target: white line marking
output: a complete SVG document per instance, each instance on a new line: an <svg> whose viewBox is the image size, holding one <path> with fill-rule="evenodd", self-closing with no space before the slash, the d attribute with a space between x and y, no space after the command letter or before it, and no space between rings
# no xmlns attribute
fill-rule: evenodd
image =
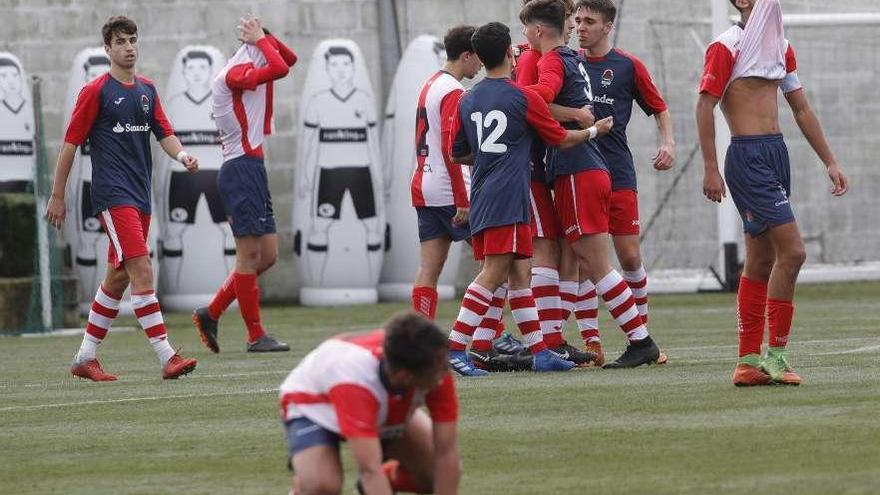
<svg viewBox="0 0 880 495"><path fill-rule="evenodd" d="M92 405L161 400L178 399L203 398L258 394L268 393L273 392L277 393L278 389L274 388L272 389L262 389L246 391L202 394L187 394L164 396L140 397L117 399L98 400L66 403L47 404L43 404L23 406L15 406L0 408L0 412L23 411L69 407Z"/></svg>

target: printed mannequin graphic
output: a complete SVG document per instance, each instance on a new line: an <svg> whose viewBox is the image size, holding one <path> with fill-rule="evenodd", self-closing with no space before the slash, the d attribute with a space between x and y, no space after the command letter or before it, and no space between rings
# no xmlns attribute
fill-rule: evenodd
<svg viewBox="0 0 880 495"><path fill-rule="evenodd" d="M216 74L225 65L225 58L216 48L208 46L187 46L178 53L173 64L166 92L169 96L165 105L166 114L185 148L200 159L200 171L191 175L178 161L162 156L157 175L157 209L161 218L160 237L162 258L163 302L170 310L187 309L207 302L213 289L222 282L235 263L235 251L234 240L217 189L217 177L222 160L219 137L212 115L211 82Z"/></svg>
<svg viewBox="0 0 880 495"><path fill-rule="evenodd" d="M8 52L0 52L0 192L24 192L32 190L34 161L34 117L30 94L25 73L17 57Z"/></svg>
<svg viewBox="0 0 880 495"><path fill-rule="evenodd" d="M360 51L354 43L346 40L329 40L320 44L314 53L302 100L300 153L297 186L299 206L309 212L297 235L298 254L301 258L300 273L306 280L306 287L334 289L355 288L370 289L370 299L375 300L375 288L380 271L385 238L380 147L375 101Z"/></svg>

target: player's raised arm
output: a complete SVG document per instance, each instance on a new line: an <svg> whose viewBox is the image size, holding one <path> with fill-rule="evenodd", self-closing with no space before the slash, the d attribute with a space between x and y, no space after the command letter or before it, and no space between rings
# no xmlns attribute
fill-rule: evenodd
<svg viewBox="0 0 880 495"><path fill-rule="evenodd" d="M265 34L258 19L250 18L241 19L239 40L244 43L256 46L266 59L267 65L258 68L252 64L244 64L234 67L227 72L226 83L232 88L255 90L257 86L286 76L289 72L289 67L271 41Z"/></svg>
<svg viewBox="0 0 880 495"><path fill-rule="evenodd" d="M803 88L785 93L786 100L791 108L796 122L804 136L826 167L829 178L833 184L832 194L839 197L848 191L848 180L839 166L835 157L828 143L820 123L810 105Z"/></svg>

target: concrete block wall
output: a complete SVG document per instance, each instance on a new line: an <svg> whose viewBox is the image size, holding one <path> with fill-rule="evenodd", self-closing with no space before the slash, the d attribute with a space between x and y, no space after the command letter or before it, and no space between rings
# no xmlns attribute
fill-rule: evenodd
<svg viewBox="0 0 880 495"><path fill-rule="evenodd" d="M44 115L52 162L62 135L63 109L70 60L80 49L101 44L100 27L110 15L125 14L136 20L140 29L140 72L156 81L162 92L174 54L186 44L213 44L229 55L237 46L235 27L239 16L250 11L264 19L264 23L297 51L301 59L291 76L276 85L276 134L267 141L267 161L281 240L279 264L261 282L266 297L285 301L294 298L297 289L292 250L291 214L298 100L312 50L321 39L346 36L358 42L367 59L376 93L383 94L379 41L379 20L377 0L141 0L0 0L0 48L19 55L28 72L44 79ZM822 169L784 110L782 116L792 155L795 205L804 233L810 237L811 261L849 261L879 258L880 218L875 215L880 199L874 191L878 172L871 158L880 154L880 146L870 133L880 121L874 90L879 54L876 27L862 28L861 36L838 28L790 30L789 35L799 54L800 72L837 153L856 187L845 200L830 201ZM649 267L703 267L715 260L715 209L701 197L701 161L698 152L670 194L670 188L697 140L693 117L696 84L702 65L702 52L695 40L709 41L709 6L706 0L625 0L617 45L643 58L672 108L678 146L677 171L659 174L648 165L657 140L654 122L635 110L629 136L639 172L643 229L666 195L670 196L646 238L645 251ZM478 24L497 19L510 25L515 38L520 41L519 0L397 0L402 44L425 32L441 36L450 25L462 23ZM828 0L786 0L784 7L789 13L820 13L829 11ZM880 12L876 0L836 0L830 9L836 12ZM462 283L473 271L473 264L463 263L459 270ZM833 42L840 38L853 41L854 47Z"/></svg>

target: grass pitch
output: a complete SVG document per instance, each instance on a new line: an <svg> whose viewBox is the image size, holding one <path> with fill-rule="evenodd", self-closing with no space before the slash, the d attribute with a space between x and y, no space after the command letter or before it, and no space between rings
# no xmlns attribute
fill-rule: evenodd
<svg viewBox="0 0 880 495"><path fill-rule="evenodd" d="M460 448L464 468L461 494L621 493L682 494L731 493L880 494L880 303L880 283L802 286L799 290L789 357L806 382L800 387L733 388L729 379L736 358L735 299L727 294L652 297L651 331L669 356L669 365L623 371L579 370L563 374L501 374L482 379L458 380L461 405ZM275 389L298 360L321 340L341 331L374 328L404 305L384 304L370 307L336 309L270 308L264 311L265 323L276 335L293 345L293 353L254 356L244 353L244 328L236 312L224 317L220 334L222 354L214 356L201 346L187 314L167 315L172 343L200 360L196 373L177 381L161 381L157 360L141 332L110 334L99 353L106 370L121 374L119 382L87 384L68 375L69 361L79 345L80 337L2 338L0 347L0 494L284 494L289 483ZM607 357L614 358L622 349L624 339L605 314L601 324ZM456 301L441 304L437 322L448 329L457 310ZM347 493L353 493L354 471L347 455ZM580 342L571 321L567 332L570 342ZM136 325L132 319L122 319L116 325Z"/></svg>

